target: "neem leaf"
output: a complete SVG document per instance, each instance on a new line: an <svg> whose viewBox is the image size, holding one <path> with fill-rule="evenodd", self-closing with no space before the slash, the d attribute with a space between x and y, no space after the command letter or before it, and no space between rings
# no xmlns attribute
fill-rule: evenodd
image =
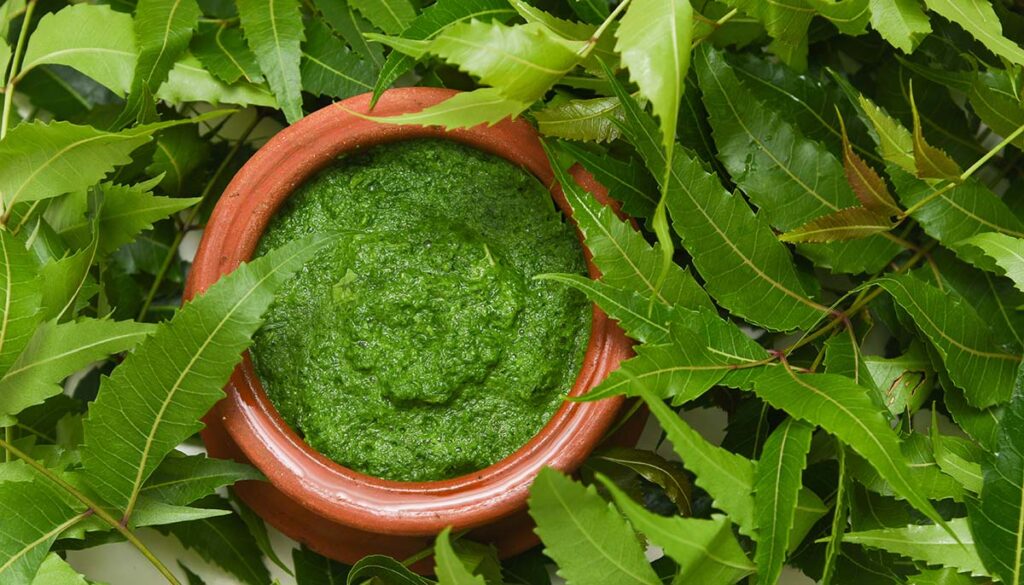
<svg viewBox="0 0 1024 585"><path fill-rule="evenodd" d="M36 328L34 334L17 359L0 379L0 417L17 414L29 406L42 403L46 398L60 393L63 389L59 384L68 376L96 361L103 359L112 354L130 349L155 330L153 326L132 321L114 321L103 319L84 319L59 324L54 321L48 321Z"/></svg>
<svg viewBox="0 0 1024 585"><path fill-rule="evenodd" d="M630 75L630 79L637 84L641 95L650 101L654 114L660 119L663 144L666 151L671 153L674 144L679 106L685 87L685 78L689 68L692 33L693 10L688 0L634 0L623 17L615 36L618 40L615 47Z"/></svg>
<svg viewBox="0 0 1024 585"><path fill-rule="evenodd" d="M974 74L968 92L968 98L973 109L985 125L1001 136L1008 136L1024 124L1024 108L1017 96L1018 89L1013 78L1017 73L996 69L981 71ZM1024 138L1018 137L1011 143L1020 148L1024 148Z"/></svg>
<svg viewBox="0 0 1024 585"><path fill-rule="evenodd" d="M35 257L27 251L23 243L10 234L9 230L3 229L0 233L0 297L4 302L0 303L0 372L7 372L32 337L40 316L41 291L42 283L37 277L38 268Z"/></svg>
<svg viewBox="0 0 1024 585"><path fill-rule="evenodd" d="M705 288L721 305L733 313L770 329L786 330L810 326L829 310L810 299L797 273L791 257L783 244L779 243L768 225L750 209L742 197L728 194L716 176L707 173L700 162L676 148L671 163L666 203L672 219L672 226L693 258L694 264L706 282ZM612 77L612 86L623 105L624 117L623 132L636 147L655 176L660 177L666 161L654 122Z"/></svg>
<svg viewBox="0 0 1024 585"><path fill-rule="evenodd" d="M592 457L596 460L609 462L630 469L648 481L658 485L664 489L666 495L676 506L682 515L690 515L691 509L691 488L689 479L678 465L669 461L652 451L635 448L621 447L613 447L593 453Z"/></svg>
<svg viewBox="0 0 1024 585"><path fill-rule="evenodd" d="M346 582L350 567L322 556L309 549L305 545L301 545L292 550L292 558L295 571L295 580L298 585L341 585Z"/></svg>
<svg viewBox="0 0 1024 585"><path fill-rule="evenodd" d="M949 20L960 25L991 51L997 55L1017 64L1024 64L1024 50L1016 43L1003 36L1002 25L991 4L988 0L924 0L927 7Z"/></svg>
<svg viewBox="0 0 1024 585"><path fill-rule="evenodd" d="M635 502L612 482L603 476L598 477L612 495L617 506L623 512L635 529L643 534L653 543L661 547L680 567L680 572L674 583L699 583L734 584L753 571L754 566L740 547L726 518L720 515L713 516L711 520L656 515Z"/></svg>
<svg viewBox="0 0 1024 585"><path fill-rule="evenodd" d="M963 246L970 246L980 249L984 255L993 260L998 267L997 271L1003 273L1012 280L1018 289L1024 291L1024 240L1003 234L990 232L979 234L961 242L958 247Z"/></svg>
<svg viewBox="0 0 1024 585"><path fill-rule="evenodd" d="M475 575L468 571L452 548L450 537L451 527L449 526L439 533L435 542L434 553L436 566L435 571L439 585L486 585L483 576Z"/></svg>
<svg viewBox="0 0 1024 585"><path fill-rule="evenodd" d="M588 99L573 99L551 104L543 109L532 112L542 134L563 139L596 142L606 142L614 140L619 137L619 129L612 121L613 117L621 115L621 105L616 98L601 97Z"/></svg>
<svg viewBox="0 0 1024 585"><path fill-rule="evenodd" d="M560 142L559 147L580 163L587 170L609 191L609 197L621 203L623 212L634 217L649 217L653 214L658 201L658 186L642 163L633 157L622 161L609 155L598 154L570 142Z"/></svg>
<svg viewBox="0 0 1024 585"><path fill-rule="evenodd" d="M325 24L315 19L308 24L302 50L303 58L301 68L303 89L317 95L327 95L334 98L343 99L372 89L373 74L370 68L350 51L346 45L332 34Z"/></svg>
<svg viewBox="0 0 1024 585"><path fill-rule="evenodd" d="M900 214L901 210L889 191L888 186L875 170L866 163L854 150L847 133L844 121L840 115L839 120L841 128L843 151L843 161L844 171L848 182L857 198L865 209L873 211L884 216L890 216Z"/></svg>
<svg viewBox="0 0 1024 585"><path fill-rule="evenodd" d="M423 9L420 15L416 17L402 33L404 39L423 40L432 39L451 24L471 20L486 22L494 20L505 21L515 13L504 0L440 0ZM411 69L415 63L414 59L397 51L392 51L381 69L374 90L374 104L381 93L403 74ZM321 5L334 2L332 0L319 0ZM325 9L325 17L331 20Z"/></svg>
<svg viewBox="0 0 1024 585"><path fill-rule="evenodd" d="M976 494L982 492L984 479L981 463L987 458L987 453L979 446L972 442L957 436L947 436L940 433L937 422L937 413L933 409L930 430L932 446L935 460L942 472L954 478L966 489Z"/></svg>
<svg viewBox="0 0 1024 585"><path fill-rule="evenodd" d="M924 138L921 120L911 87L910 98L913 120L913 148L917 178L928 179L944 179L954 181L959 181L961 172L959 165L947 154L940 149L929 144Z"/></svg>
<svg viewBox="0 0 1024 585"><path fill-rule="evenodd" d="M138 54L133 79L126 106L118 120L128 121L136 117L145 118L147 109L152 108L152 98L161 84L165 81L174 64L186 50L202 13L196 0L139 0L135 9L134 30Z"/></svg>
<svg viewBox="0 0 1024 585"><path fill-rule="evenodd" d="M861 207L850 207L833 212L815 219L797 228L790 230L779 236L780 241L791 242L831 242L866 238L876 234L888 232L894 225L888 215Z"/></svg>
<svg viewBox="0 0 1024 585"><path fill-rule="evenodd" d="M209 142L200 137L197 128L190 126L178 126L159 132L156 137L156 150L153 155L153 159L145 171L151 176L156 177L164 174L159 184L167 193L180 196L186 194L187 190L195 184L195 171L208 161L210 150Z"/></svg>
<svg viewBox="0 0 1024 585"><path fill-rule="evenodd" d="M240 28L221 25L212 26L200 24L199 33L194 36L191 46L191 52L214 77L227 84L231 84L244 77L248 82L254 83L262 80L262 75L255 56L246 44L245 39Z"/></svg>
<svg viewBox="0 0 1024 585"><path fill-rule="evenodd" d="M1024 375L1016 380L1012 398L1002 417L999 426L998 444L990 461L983 462L984 481L979 500L968 504L968 516L978 553L990 574L999 578L1005 585L1019 585L1024 582L1024 497Z"/></svg>
<svg viewBox="0 0 1024 585"><path fill-rule="evenodd" d="M949 527L957 536L957 541L944 529L936 525L913 525L897 528L887 528L857 532L849 532L844 535L843 541L884 550L914 559L930 566L948 567L977 576L988 576L976 549L966 518L956 518L948 522Z"/></svg>
<svg viewBox="0 0 1024 585"><path fill-rule="evenodd" d="M529 511L537 525L536 531L544 545L544 553L558 563L558 574L564 578L568 585L586 585L601 583L660 585L661 581L650 566L633 531L612 505L602 500L593 486L585 487L551 468L543 468L530 487Z"/></svg>
<svg viewBox="0 0 1024 585"><path fill-rule="evenodd" d="M869 4L871 13L871 25L881 36L893 46L908 54L912 53L918 45L932 30L927 16L918 0L870 0Z"/></svg>
<svg viewBox="0 0 1024 585"><path fill-rule="evenodd" d="M187 102L209 102L215 104L226 103L230 104L266 106L276 108L278 104L273 95L261 85L254 85L247 82L239 81L229 86L216 78L204 68L196 58L187 54L183 59L177 62L171 71L167 80L156 93L158 98L170 104L175 105Z"/></svg>
<svg viewBox="0 0 1024 585"><path fill-rule="evenodd" d="M237 5L242 27L247 41L256 58L288 121L293 123L302 117L300 60L301 52L300 44L303 39L303 26L299 0L271 0L264 2L257 0L238 0Z"/></svg>
<svg viewBox="0 0 1024 585"><path fill-rule="evenodd" d="M84 514L69 506L57 492L52 483L40 479L27 486L24 482L0 482L0 514L5 519L0 525L0 580L11 585L28 585L33 579L48 553L50 546L62 532L84 518Z"/></svg>
<svg viewBox="0 0 1024 585"><path fill-rule="evenodd" d="M173 505L185 506L214 493L218 488L233 484L239 481L264 479L263 475L251 466L233 461L210 458L205 455L194 455L190 456L172 456L167 458L159 465L140 490L140 495Z"/></svg>
<svg viewBox="0 0 1024 585"><path fill-rule="evenodd" d="M461 92L442 102L419 111L391 117L371 118L382 123L422 125L426 126L435 125L450 129L474 127L482 124L493 125L502 120L516 116L528 108L530 104L505 97L503 93L494 88L482 88L467 92Z"/></svg>
<svg viewBox="0 0 1024 585"><path fill-rule="evenodd" d="M410 0L349 0L350 5L357 10L375 26L389 34L396 35L402 33L416 17L416 12Z"/></svg>
<svg viewBox="0 0 1024 585"><path fill-rule="evenodd" d="M758 583L772 584L778 582L785 560L796 511L797 500L802 487L802 473L806 465L814 426L789 417L772 432L765 443L762 453L756 464L754 479L754 494L755 518L758 528L758 544L755 554Z"/></svg>
<svg viewBox="0 0 1024 585"><path fill-rule="evenodd" d="M728 514L730 518L739 528L740 532L752 537L756 536L753 488L754 484L755 464L747 458L710 443L685 422L659 398L649 391L641 389L640 393L648 407L658 420L674 448L683 460L684 466L696 475L695 483L711 495L715 506Z"/></svg>
<svg viewBox="0 0 1024 585"><path fill-rule="evenodd" d="M198 502L206 508L229 512L229 514L202 518L192 521L168 524L155 527L160 533L174 535L183 546L198 553L204 559L224 569L241 582L250 585L271 585L271 577L263 562L262 554L251 537L244 523L233 513L227 501L219 496L212 496Z"/></svg>
<svg viewBox="0 0 1024 585"><path fill-rule="evenodd" d="M796 3L784 3L766 2L762 0L725 0L725 4L738 8L764 24L766 30L773 40L769 48L779 56L786 64L795 69L802 70L807 66L808 28L815 13L802 2Z"/></svg>
<svg viewBox="0 0 1024 585"><path fill-rule="evenodd" d="M383 49L378 45L369 43L363 34L375 30L372 24L362 17L357 15L349 3L329 0L315 0L314 4L321 13L325 22L359 55L371 65L374 70L379 72L384 63Z"/></svg>
<svg viewBox="0 0 1024 585"><path fill-rule="evenodd" d="M808 4L817 11L817 13L826 18L842 33L855 36L864 34L870 17L869 0L807 0Z"/></svg>
<svg viewBox="0 0 1024 585"><path fill-rule="evenodd" d="M753 391L772 406L786 411L793 417L818 425L836 436L868 461L897 494L939 525L945 526L944 521L913 481L907 461L901 454L899 439L889 424L888 413L872 399L866 389L844 376L829 374L797 374L789 366L767 368L753 380Z"/></svg>
<svg viewBox="0 0 1024 585"><path fill-rule="evenodd" d="M695 62L720 159L736 182L759 208L759 214L779 230L792 230L823 216L829 216L857 204L857 199L848 183L840 161L821 143L805 138L797 127L778 115L749 91L720 52L704 47L697 51ZM803 246L800 250L818 264L840 272L878 272L901 248L876 233L886 231L878 220L865 230L865 217L850 218L848 212L823 223L807 227L808 237L790 241L821 242L852 239L836 237L841 234L869 239L832 244ZM835 228L850 224L857 225L859 229L827 232L822 228Z"/></svg>
<svg viewBox="0 0 1024 585"><path fill-rule="evenodd" d="M650 299L635 291L618 289L603 282L575 274L546 274L537 276L539 279L548 280L569 286L583 292L592 301L597 304L611 317L616 320L631 338L646 344L664 341L669 335L669 323L674 312L670 307L659 303L651 304Z"/></svg>
<svg viewBox="0 0 1024 585"><path fill-rule="evenodd" d="M347 585L361 585L374 577L391 585L427 585L431 582L411 571L404 565L391 557L383 555L369 555L364 557L352 566L348 574L346 582Z"/></svg>
<svg viewBox="0 0 1024 585"><path fill-rule="evenodd" d="M858 103L872 125L879 148L884 159L908 173L916 173L913 136L899 121L892 117L872 101L862 95L857 96Z"/></svg>
<svg viewBox="0 0 1024 585"><path fill-rule="evenodd" d="M938 352L952 381L964 390L968 401L974 406L983 408L1009 400L1021 356L1006 352L997 345L988 327L966 302L909 275L885 276L875 280L875 284L885 289L902 308L907 311Z"/></svg>
<svg viewBox="0 0 1024 585"><path fill-rule="evenodd" d="M158 326L157 330L118 366L110 377L102 379L98 397L91 406L85 424L85 445L82 456L88 481L105 500L129 517L142 485L168 453L183 440L201 428L200 418L223 394L221 389L261 321L261 316L272 301L275 290L328 240L327 236L297 241L240 267L183 307L171 320Z"/></svg>
<svg viewBox="0 0 1024 585"><path fill-rule="evenodd" d="M42 64L56 64L69 66L92 78L118 95L126 94L131 85L136 62L136 49L133 28L133 20L129 14L114 11L107 5L72 4L57 12L44 15L31 36L25 52L23 74Z"/></svg>
<svg viewBox="0 0 1024 585"><path fill-rule="evenodd" d="M55 553L50 553L46 557L32 581L32 585L88 585L88 581L59 556Z"/></svg>

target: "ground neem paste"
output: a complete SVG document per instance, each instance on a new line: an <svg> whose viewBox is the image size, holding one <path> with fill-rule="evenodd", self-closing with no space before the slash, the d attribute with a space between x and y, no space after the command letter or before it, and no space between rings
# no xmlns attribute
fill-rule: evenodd
<svg viewBox="0 0 1024 585"><path fill-rule="evenodd" d="M582 248L545 189L531 174L502 159L449 141L419 140L383 146L344 158L297 191L275 217L260 242L257 255L308 233L340 229L342 235L285 286L256 336L251 353L265 389L285 420L313 447L343 465L371 475L397 480L420 481L446 478L480 469L512 453L535 435L557 409L577 375L589 334L590 308L583 295L556 283L533 279L548 272L585 272Z"/></svg>

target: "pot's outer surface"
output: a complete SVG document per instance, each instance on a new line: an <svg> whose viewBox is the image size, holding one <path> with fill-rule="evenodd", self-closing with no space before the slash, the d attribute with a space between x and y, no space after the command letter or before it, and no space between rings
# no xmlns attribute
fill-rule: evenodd
<svg viewBox="0 0 1024 585"><path fill-rule="evenodd" d="M428 547L437 533L450 524L455 530L474 529L470 537L495 543L503 558L523 551L538 543L525 509L529 484L544 465L568 472L576 471L614 422L624 402L621 396L594 402L566 402L535 437L509 457L478 472L443 481L412 483L378 479L345 468L313 450L284 422L266 396L246 352L226 388L226 397L208 413L202 437L212 456L250 462L267 476L269 482L244 482L236 486L237 495L280 531L325 555L350 564L367 554L382 553L402 559ZM219 200L207 225L185 289L185 299L193 297L251 256L265 227L282 203L302 184L344 154L395 141L423 138L447 138L502 157L533 173L550 190L557 204L568 216L572 212L556 182L535 130L523 120L506 120L491 127L446 131L441 128L382 124L354 114L369 114L370 94L363 94L321 109L277 134L239 170ZM569 395L583 395L631 355L631 344L619 327L595 306L590 340L580 373ZM381 117L417 111L443 101L457 92L434 88L404 88L385 91L372 113ZM573 177L599 201L610 205L606 190L579 166L572 168ZM587 251L587 266L592 279L600 276Z"/></svg>

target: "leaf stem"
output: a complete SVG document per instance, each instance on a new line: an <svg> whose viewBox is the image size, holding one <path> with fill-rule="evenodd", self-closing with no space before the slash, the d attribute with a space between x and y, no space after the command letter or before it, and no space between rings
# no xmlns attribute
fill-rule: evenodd
<svg viewBox="0 0 1024 585"><path fill-rule="evenodd" d="M999 143L989 150L959 176L957 180L951 181L939 189L930 194L908 208L901 214L900 219L904 220L922 207L969 178L994 156L1000 152L1013 141L1024 133L1024 125L1022 125L1008 135Z"/></svg>
<svg viewBox="0 0 1024 585"><path fill-rule="evenodd" d="M0 439L0 447L23 461L84 505L94 514L117 531L129 542L171 583L175 585L181 585L174 575L138 538L133 532L119 521L96 502L49 469L41 464L25 453L5 440Z"/></svg>
<svg viewBox="0 0 1024 585"><path fill-rule="evenodd" d="M195 219L217 183L230 163L240 150L251 133L262 119L258 114L244 131L230 151L222 161L204 188L200 196L200 200L192 208L181 228L176 234L147 294L146 298L140 310L137 320L143 321L148 313L158 291L186 233L190 230Z"/></svg>
<svg viewBox="0 0 1024 585"><path fill-rule="evenodd" d="M587 55L596 44L602 35L623 10L629 5L631 0L623 0L610 14L594 32L588 42L587 46L583 52L583 56Z"/></svg>
<svg viewBox="0 0 1024 585"><path fill-rule="evenodd" d="M19 73L20 62L24 51L33 13L38 0L30 0L26 8L18 39L16 43L14 56L11 62L11 66L5 86L5 91L2 115L0 119L0 141L6 136L13 101L14 89Z"/></svg>

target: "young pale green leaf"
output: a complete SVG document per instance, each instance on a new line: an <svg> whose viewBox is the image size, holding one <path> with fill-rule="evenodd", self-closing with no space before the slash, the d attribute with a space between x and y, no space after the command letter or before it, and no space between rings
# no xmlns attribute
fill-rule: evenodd
<svg viewBox="0 0 1024 585"><path fill-rule="evenodd" d="M296 583L300 585L342 585L346 583L350 567L322 556L309 549L305 545L301 545L292 550L292 557Z"/></svg>
<svg viewBox="0 0 1024 585"><path fill-rule="evenodd" d="M1024 291L1024 239L1013 237L999 233L982 233L962 241L957 248L966 246L980 249L983 255L988 257L998 268L994 271L1004 274L1012 280L1014 284L1019 290ZM981 267L986 269L988 262L984 262Z"/></svg>
<svg viewBox="0 0 1024 585"><path fill-rule="evenodd" d="M855 36L864 34L870 17L869 0L805 0L809 6L822 16L829 20L838 30L844 34Z"/></svg>
<svg viewBox="0 0 1024 585"><path fill-rule="evenodd" d="M988 457L981 447L972 442L957 436L948 436L940 433L937 421L937 413L933 409L930 430L930 436L935 460L942 472L954 478L967 490L976 494L982 492L984 479L981 462Z"/></svg>
<svg viewBox="0 0 1024 585"><path fill-rule="evenodd" d="M68 563L55 553L50 553L46 557L32 581L32 585L88 585L88 581L81 575L71 567Z"/></svg>
<svg viewBox="0 0 1024 585"><path fill-rule="evenodd" d="M297 241L237 269L184 307L169 321L164 323L101 383L98 397L91 407L85 425L85 445L82 456L88 480L98 494L129 518L142 485L168 453L180 442L201 428L199 419L223 394L221 389L256 330L278 287L327 241L327 236Z"/></svg>
<svg viewBox="0 0 1024 585"><path fill-rule="evenodd" d="M153 107L152 98L161 84L165 81L175 63L186 51L201 14L200 8L196 0L139 0L135 8L134 31L138 53L133 80L125 108L119 117L119 121L128 122L136 118L143 120L155 117L155 111L149 112Z"/></svg>
<svg viewBox="0 0 1024 585"><path fill-rule="evenodd" d="M149 176L156 177L164 174L159 186L168 194L182 196L192 189L197 190L201 187L195 185L195 173L209 159L210 149L209 142L200 137L196 127L188 126L178 126L159 132L156 137L156 150L153 155L153 161L145 168Z"/></svg>
<svg viewBox="0 0 1024 585"><path fill-rule="evenodd" d="M621 105L616 98L601 97L588 99L572 99L549 105L543 109L533 112L540 132L546 136L572 140L598 142L609 142L618 138L620 134L618 127L612 122L612 118L621 115Z"/></svg>
<svg viewBox="0 0 1024 585"><path fill-rule="evenodd" d="M912 525L899 528L890 528L846 533L843 538L847 542L883 550L905 556L932 566L948 567L977 576L988 576L976 549L966 518L956 518L947 523L958 539L954 539L945 529L935 525Z"/></svg>
<svg viewBox="0 0 1024 585"><path fill-rule="evenodd" d="M659 279L662 252L660 243L649 244L639 232L627 222L617 217L613 209L599 203L564 171L558 161L549 152L549 160L565 196L573 210L573 218L585 238L586 244L602 274L602 282L608 286L626 291L634 291L667 305L688 308L704 307L713 310L710 300L688 271L675 264L670 267L660 287L655 286Z"/></svg>
<svg viewBox="0 0 1024 585"><path fill-rule="evenodd" d="M349 0L349 4L357 10L375 26L388 34L395 35L401 34L415 19L416 13L412 3L408 0Z"/></svg>
<svg viewBox="0 0 1024 585"><path fill-rule="evenodd" d="M31 36L25 52L24 63L21 68L22 75L43 64L58 64L74 68L121 96L127 93L132 83L137 57L133 28L133 21L130 15L112 10L109 6L82 3L67 6L57 12L44 15Z"/></svg>
<svg viewBox="0 0 1024 585"><path fill-rule="evenodd" d="M529 511L537 525L536 531L544 545L544 552L558 564L558 574L564 578L568 585L586 585L602 583L656 585L661 583L646 559L634 532L614 508L599 497L593 486L585 487L551 468L543 468L530 488Z"/></svg>
<svg viewBox="0 0 1024 585"><path fill-rule="evenodd" d="M1024 64L1024 48L1004 36L1001 22L991 4L988 0L925 0L926 6L933 11L964 28L987 48L995 54L1019 65Z"/></svg>
<svg viewBox="0 0 1024 585"><path fill-rule="evenodd" d="M640 393L648 407L658 420L667 437L683 461L684 466L696 475L695 483L711 495L715 507L727 513L732 521L737 524L741 533L753 537L757 536L753 495L755 467L754 462L710 443L686 423L658 397L649 391L641 389Z"/></svg>
<svg viewBox="0 0 1024 585"><path fill-rule="evenodd" d="M145 527L154 527L188 522L231 515L232 511L228 509L203 508L173 505L143 497L140 497L129 526L134 529Z"/></svg>
<svg viewBox="0 0 1024 585"><path fill-rule="evenodd" d="M420 15L416 17L402 33L403 38L415 40L431 40L451 24L473 20L489 22L496 20L503 22L516 13L504 0L440 0L423 9ZM393 83L398 77L412 69L415 63L414 59L397 51L392 51L381 69L374 90L373 104L383 91ZM326 4L331 0L320 0L321 9ZM323 10L326 18L332 22L327 10Z"/></svg>
<svg viewBox="0 0 1024 585"><path fill-rule="evenodd" d="M7 372L33 336L35 327L41 317L40 304L42 300L41 289L43 284L37 276L38 267L35 257L27 251L24 244L5 229L0 231L0 297L3 301L0 305L0 372Z"/></svg>
<svg viewBox="0 0 1024 585"><path fill-rule="evenodd" d="M242 78L251 83L261 82L263 77L255 56L246 44L241 28L222 25L208 25L200 24L199 33L194 36L190 49L206 70L223 83L232 84Z"/></svg>
<svg viewBox="0 0 1024 585"><path fill-rule="evenodd" d="M871 15L870 19L872 27L890 44L907 54L912 53L920 43L932 30L927 16L918 0L870 0L869 4Z"/></svg>
<svg viewBox="0 0 1024 585"><path fill-rule="evenodd" d="M450 539L451 527L446 527L436 538L434 550L435 564L435 571L438 581L438 585L486 585L484 577L480 575L475 575L468 570L453 550Z"/></svg>
<svg viewBox="0 0 1024 585"><path fill-rule="evenodd" d="M195 57L188 55L173 66L168 79L159 89L156 97L172 105L177 105L188 102L209 102L215 104L227 103L228 104L264 106L278 108L278 103L273 95L263 86L241 81L228 85L220 81L204 68Z"/></svg>
<svg viewBox="0 0 1024 585"><path fill-rule="evenodd" d="M364 18L357 14L350 4L346 2L337 2L329 0L315 0L314 4L323 16L323 20L347 43L352 50L368 63L372 65L373 70L379 73L384 63L383 48L376 44L371 44L363 35L368 32L375 31L374 27Z"/></svg>
<svg viewBox="0 0 1024 585"><path fill-rule="evenodd" d="M887 413L870 396L867 390L848 377L831 374L797 374L789 366L767 368L754 379L753 391L770 405L788 412L791 416L820 426L840 439L868 461L888 483L896 493L936 523L945 526L943 519L913 481L907 461L901 454L899 439L890 427Z"/></svg>
<svg viewBox="0 0 1024 585"><path fill-rule="evenodd" d="M773 40L769 48L793 69L802 70L806 68L808 44L808 28L815 12L803 2L786 3L766 2L762 0L725 0L725 4L739 9L762 23Z"/></svg>
<svg viewBox="0 0 1024 585"><path fill-rule="evenodd" d="M769 584L777 583L785 562L799 494L802 488L802 473L806 465L814 426L789 417L771 433L755 466L754 483L754 494L755 518L758 528L758 544L754 558L757 568L756 578L758 583Z"/></svg>
<svg viewBox="0 0 1024 585"><path fill-rule="evenodd" d="M271 575L263 563L261 552L251 537L244 523L233 514L202 518L194 521L162 525L155 528L162 533L173 535L187 548L194 551L206 560L222 568L235 577L239 583L250 585L271 585ZM203 507L224 511L231 511L228 501L218 496L212 496L199 502Z"/></svg>
<svg viewBox="0 0 1024 585"><path fill-rule="evenodd" d="M560 142L559 147L577 161L603 185L608 189L609 197L621 203L623 212L635 218L652 217L658 201L658 186L641 162L633 158L623 161L608 155L595 153L570 142Z"/></svg>
<svg viewBox="0 0 1024 585"><path fill-rule="evenodd" d="M306 38L303 44L301 72L303 89L317 95L326 95L340 100L372 89L373 73L369 66L354 55L343 42L336 38L322 21L312 21L307 25Z"/></svg>
<svg viewBox="0 0 1024 585"><path fill-rule="evenodd" d="M926 569L915 575L908 577L907 585L975 585L977 581L966 574L959 573L954 569L947 569Z"/></svg>
<svg viewBox="0 0 1024 585"><path fill-rule="evenodd" d="M924 137L919 112L911 89L910 98L913 120L913 150L915 162L916 176L923 179L943 179L953 181L959 181L961 172L959 165L946 153L942 150L929 144Z"/></svg>
<svg viewBox="0 0 1024 585"><path fill-rule="evenodd" d="M720 159L737 183L759 208L759 214L775 227L784 231L807 227L792 235L802 242L833 242L858 238L863 240L823 245L815 244L802 247L801 251L818 264L839 272L878 272L901 248L877 234L885 231L882 218L864 225L869 218L839 211L855 206L858 200L847 181L842 164L824 145L804 137L798 128L777 114L754 96L738 78L722 54L710 48L702 47L694 58ZM822 224L806 224L823 216L830 217ZM852 229L838 230L847 226L857 226Z"/></svg>
<svg viewBox="0 0 1024 585"><path fill-rule="evenodd" d="M653 543L661 547L680 567L680 572L674 583L710 583L731 585L753 572L754 567L741 548L732 532L731 525L725 517L716 514L711 520L656 515L635 502L612 482L603 476L598 477L612 495L617 506L625 515L636 530L642 533Z"/></svg>
<svg viewBox="0 0 1024 585"><path fill-rule="evenodd" d="M931 342L940 355L951 380L964 390L968 401L974 406L983 408L1007 401L1010 396L1021 356L1004 350L996 344L989 328L967 303L910 275L881 277L873 282L885 289L901 307L909 313L918 327Z"/></svg>
<svg viewBox="0 0 1024 585"><path fill-rule="evenodd" d="M694 264L706 282L705 288L720 304L731 312L770 329L785 330L811 326L829 310L810 298L784 245L777 241L769 226L751 210L742 197L729 194L715 176L708 173L698 161L676 148L671 163L666 201L673 227L692 256ZM654 121L642 111L636 101L611 77L612 86L623 105L624 117L623 132L636 147L654 175L660 177L666 163Z"/></svg>
<svg viewBox="0 0 1024 585"><path fill-rule="evenodd" d="M353 565L347 576L346 585L359 585L366 583L375 578L391 585L431 585L430 581L414 573L401 563L391 557L383 555L368 555Z"/></svg>
<svg viewBox="0 0 1024 585"><path fill-rule="evenodd" d="M608 462L632 470L646 480L660 486L664 490L667 497L675 504L681 515L687 516L691 514L691 487L689 479L682 469L674 463L669 461L652 451L635 448L619 447L612 447L593 453L592 458L596 461Z"/></svg>
<svg viewBox="0 0 1024 585"><path fill-rule="evenodd" d="M5 519L0 525L0 581L6 584L17 585L30 584L47 555L50 547L60 534L84 518L86 514L69 506L51 483L38 479L30 485L23 482L0 482L0 514Z"/></svg>
<svg viewBox="0 0 1024 585"><path fill-rule="evenodd" d="M391 117L371 118L383 123L420 125L425 126L437 125L449 129L467 128L485 124L491 126L502 120L515 117L528 108L530 104L505 97L500 91L494 88L481 88L472 91L459 93L440 103L416 112Z"/></svg>
<svg viewBox="0 0 1024 585"><path fill-rule="evenodd" d="M812 220L797 228L790 230L779 236L780 241L799 243L812 242L817 243L861 239L888 232L894 225L889 215L861 207L851 207L836 211Z"/></svg>
<svg viewBox="0 0 1024 585"><path fill-rule="evenodd" d="M858 95L857 100L862 110L870 122L873 130L876 142L884 159L903 171L912 174L916 172L916 165L914 155L914 143L912 134L898 121L869 99L862 95Z"/></svg>
<svg viewBox="0 0 1024 585"><path fill-rule="evenodd" d="M53 319L60 322L66 316L74 317L77 304L88 299L79 297L88 286L91 280L90 271L97 258L97 250L99 241L98 234L94 234L88 244L83 248L62 258L49 260L40 268L39 277L46 286L41 288L42 297L40 321Z"/></svg>
<svg viewBox="0 0 1024 585"><path fill-rule="evenodd" d="M1024 503L1024 373L1016 381L1012 398L999 424L998 441L993 457L982 465L984 477L980 498L968 504L968 516L977 551L989 573L998 578L1006 585L1021 585L1024 581Z"/></svg>
<svg viewBox="0 0 1024 585"><path fill-rule="evenodd" d="M0 379L0 417L16 415L29 406L42 403L45 399L60 393L63 389L59 384L68 376L96 361L103 359L112 354L131 349L153 332L155 326L131 321L113 321L102 319L84 319L59 324L54 321L48 321L36 328L32 337L16 360Z"/></svg>
<svg viewBox="0 0 1024 585"><path fill-rule="evenodd" d="M300 67L301 50L300 45L303 39L303 26L299 0L271 0L264 2L257 0L238 0L237 7L245 37L277 99L277 103L290 123L302 118L301 80Z"/></svg>
<svg viewBox="0 0 1024 585"><path fill-rule="evenodd" d="M185 506L214 493L217 489L241 481L252 480L256 481L264 479L263 475L251 466L233 461L209 458L203 454L191 456L172 456L165 459L147 480L140 492L140 496L178 506Z"/></svg>
<svg viewBox="0 0 1024 585"><path fill-rule="evenodd" d="M689 68L692 37L693 11L689 0L634 0L623 17L616 33L617 42L614 49L621 55L622 62L629 72L630 78L638 87L641 95L651 102L653 112L660 119L663 144L666 152L671 153L674 145L679 107L685 87L685 78Z"/></svg>

